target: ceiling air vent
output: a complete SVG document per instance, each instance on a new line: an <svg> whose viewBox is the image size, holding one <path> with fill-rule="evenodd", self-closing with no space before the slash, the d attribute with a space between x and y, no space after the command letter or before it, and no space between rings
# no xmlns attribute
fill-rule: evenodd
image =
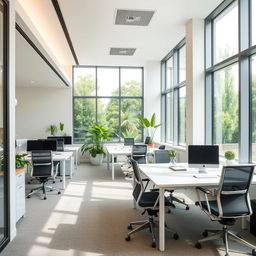
<svg viewBox="0 0 256 256"><path fill-rule="evenodd" d="M134 10L126 10L118 9L116 12L115 24L118 25L125 25L144 26L148 26L149 23L154 13L154 11L150 11Z"/></svg>
<svg viewBox="0 0 256 256"><path fill-rule="evenodd" d="M129 56L133 56L135 52L136 48L110 48L110 55L114 55Z"/></svg>

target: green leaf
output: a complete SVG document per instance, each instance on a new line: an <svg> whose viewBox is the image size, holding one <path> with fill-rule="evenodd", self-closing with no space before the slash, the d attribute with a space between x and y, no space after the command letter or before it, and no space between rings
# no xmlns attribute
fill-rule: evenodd
<svg viewBox="0 0 256 256"><path fill-rule="evenodd" d="M155 126L155 122L156 116L155 118L155 113L154 113L151 118L150 124L152 128L153 127Z"/></svg>

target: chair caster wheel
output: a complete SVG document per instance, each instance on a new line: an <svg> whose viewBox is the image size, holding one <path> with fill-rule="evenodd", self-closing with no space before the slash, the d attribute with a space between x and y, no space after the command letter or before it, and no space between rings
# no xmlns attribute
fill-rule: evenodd
<svg viewBox="0 0 256 256"><path fill-rule="evenodd" d="M256 250L254 248L252 251L252 255L255 256L256 254Z"/></svg>
<svg viewBox="0 0 256 256"><path fill-rule="evenodd" d="M46 195L43 199L44 200L48 199L47 198Z"/></svg>
<svg viewBox="0 0 256 256"><path fill-rule="evenodd" d="M53 181L53 184L55 184L55 181Z"/></svg>
<svg viewBox="0 0 256 256"><path fill-rule="evenodd" d="M31 184L30 180L28 183L27 181L27 184Z"/></svg>
<svg viewBox="0 0 256 256"><path fill-rule="evenodd" d="M29 194L27 197L28 199L32 197L30 196Z"/></svg>
<svg viewBox="0 0 256 256"><path fill-rule="evenodd" d="M129 237L128 235L125 239L126 241L130 241L131 239L130 235Z"/></svg>
<svg viewBox="0 0 256 256"><path fill-rule="evenodd" d="M199 206L199 202L195 202L195 205L198 206Z"/></svg>
<svg viewBox="0 0 256 256"><path fill-rule="evenodd" d="M62 182L62 180L59 181Z"/></svg>
<svg viewBox="0 0 256 256"><path fill-rule="evenodd" d="M59 192L58 190L58 194L61 194L60 190Z"/></svg>
<svg viewBox="0 0 256 256"><path fill-rule="evenodd" d="M179 236L176 232L173 236L174 239L177 240L179 239Z"/></svg>
<svg viewBox="0 0 256 256"><path fill-rule="evenodd" d="M50 189L50 193L51 192L54 190Z"/></svg>
<svg viewBox="0 0 256 256"><path fill-rule="evenodd" d="M189 210L190 209L189 206L186 206L186 210Z"/></svg>
<svg viewBox="0 0 256 256"><path fill-rule="evenodd" d="M130 225L132 224L128 225L127 229L132 230L132 225Z"/></svg>
<svg viewBox="0 0 256 256"><path fill-rule="evenodd" d="M205 231L201 234L205 237L209 236L208 235L208 232L206 231Z"/></svg>
<svg viewBox="0 0 256 256"><path fill-rule="evenodd" d="M152 242L151 246L153 247L151 248L156 248L156 242Z"/></svg>
<svg viewBox="0 0 256 256"><path fill-rule="evenodd" d="M200 243L198 241L195 245L195 246L197 249L201 249L202 247Z"/></svg>
<svg viewBox="0 0 256 256"><path fill-rule="evenodd" d="M30 193L34 192L32 191L34 190L30 190Z"/></svg>
<svg viewBox="0 0 256 256"><path fill-rule="evenodd" d="M171 213L171 210L169 208L167 212L170 213Z"/></svg>

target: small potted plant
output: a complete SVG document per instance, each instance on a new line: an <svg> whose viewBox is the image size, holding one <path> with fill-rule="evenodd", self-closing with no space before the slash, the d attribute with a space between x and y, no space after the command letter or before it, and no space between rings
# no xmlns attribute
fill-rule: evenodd
<svg viewBox="0 0 256 256"><path fill-rule="evenodd" d="M24 166L29 166L31 165L30 161L26 160L26 158L27 154L16 154L16 163L15 161L16 165L16 169L20 169L26 167Z"/></svg>
<svg viewBox="0 0 256 256"><path fill-rule="evenodd" d="M81 148L82 155L83 154L88 151L90 154L90 160L91 164L95 165L99 165L102 163L103 157L104 155L105 157L105 151L103 146L103 142L108 140L112 140L110 131L110 129L105 128L102 126L96 123L94 123L92 127L88 130L86 137L86 142Z"/></svg>
<svg viewBox="0 0 256 256"><path fill-rule="evenodd" d="M64 134L64 123L60 122L59 124L59 128L62 135Z"/></svg>
<svg viewBox="0 0 256 256"><path fill-rule="evenodd" d="M170 158L170 163L175 164L176 163L176 159L177 153L175 150L170 150L168 154Z"/></svg>
<svg viewBox="0 0 256 256"><path fill-rule="evenodd" d="M55 136L58 130L57 126L53 124L51 125L49 125L47 129L47 132L51 132L49 133L53 136Z"/></svg>
<svg viewBox="0 0 256 256"><path fill-rule="evenodd" d="M226 151L224 155L224 156L226 160L226 165L230 165L234 164L235 154L235 152L233 151Z"/></svg>

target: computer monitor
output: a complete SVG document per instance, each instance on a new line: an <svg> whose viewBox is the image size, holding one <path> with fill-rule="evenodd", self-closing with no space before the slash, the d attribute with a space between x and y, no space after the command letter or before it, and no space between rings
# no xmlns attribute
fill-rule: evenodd
<svg viewBox="0 0 256 256"><path fill-rule="evenodd" d="M205 168L218 168L219 166L219 146L215 145L189 145L188 148L188 163L189 167L194 168L199 168L199 171L205 171Z"/></svg>
<svg viewBox="0 0 256 256"><path fill-rule="evenodd" d="M150 137L148 135L145 139L144 145L145 144L147 144L147 146L150 142Z"/></svg>
<svg viewBox="0 0 256 256"><path fill-rule="evenodd" d="M42 150L47 150L56 151L57 149L57 141L55 140L28 140L27 143L27 151Z"/></svg>
<svg viewBox="0 0 256 256"><path fill-rule="evenodd" d="M64 143L65 145L70 144L72 144L72 136L48 136L47 139L52 139L57 138L55 139L61 138L59 139L64 139Z"/></svg>
<svg viewBox="0 0 256 256"><path fill-rule="evenodd" d="M133 146L134 144L134 138L124 138L124 146Z"/></svg>

